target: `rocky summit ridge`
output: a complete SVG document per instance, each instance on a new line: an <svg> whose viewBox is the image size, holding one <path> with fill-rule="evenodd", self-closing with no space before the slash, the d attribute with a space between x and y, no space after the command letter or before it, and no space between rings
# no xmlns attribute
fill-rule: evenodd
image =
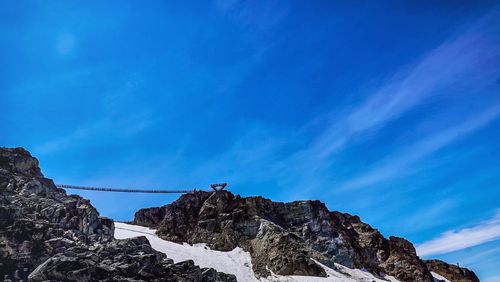
<svg viewBox="0 0 500 282"><path fill-rule="evenodd" d="M288 203L276 202L260 197L242 197L223 190L214 192L198 191L183 195L173 203L160 207L142 209L135 213L134 224L155 228L159 237L169 241L194 243L205 243L214 250L228 251L240 246L251 254L253 271L259 276L267 276L272 272L281 275L325 276L325 271L316 261L335 269L335 262L351 268L365 269L382 278L389 274L401 281L434 281L429 269L447 277L453 277L452 281L479 281L472 271L458 271L452 266L445 263L438 268L432 263L428 265L418 257L413 244L402 238L394 237L384 238L379 231L361 221L359 217L335 211L329 211L321 201L297 201Z"/></svg>
<svg viewBox="0 0 500 282"><path fill-rule="evenodd" d="M261 197L242 197L223 190L215 192L199 191L182 195L179 199L165 206L139 210L135 215L134 224L155 228L159 237L173 242L205 243L214 250L229 251L239 246L250 253L254 272L259 276L268 276L271 272L282 275L326 276L325 271L316 261L335 269L335 263L354 268L365 269L378 276L392 275L401 281L433 281L430 271L436 272L451 281L479 281L472 271L435 260L423 261L418 257L412 244L404 239L396 237L385 238L376 230L356 216L329 210L320 201L299 201L288 203L275 202ZM0 148L0 280L9 281L236 281L235 275L218 272L214 269L197 267L191 260L175 263L165 254L155 251L144 236L120 240L114 239L114 224L112 220L101 216L88 200L76 195L67 195L65 191L56 187L53 181L44 177L38 165L38 161L22 148Z"/></svg>
<svg viewBox="0 0 500 282"><path fill-rule="evenodd" d="M41 172L37 160L22 148L0 148L0 280L5 281L218 281L237 281L233 275L221 273L209 268L200 268L191 261L175 263L164 254L153 250L145 237L120 240L114 239L114 224L112 220L100 216L96 209L84 198L74 195L67 195L65 191L56 187L52 180L45 178Z"/></svg>

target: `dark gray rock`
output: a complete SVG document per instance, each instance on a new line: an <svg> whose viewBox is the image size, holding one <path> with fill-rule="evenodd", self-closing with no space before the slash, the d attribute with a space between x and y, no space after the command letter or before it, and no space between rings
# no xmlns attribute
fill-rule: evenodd
<svg viewBox="0 0 500 282"><path fill-rule="evenodd" d="M100 216L96 209L87 200L75 195L66 195L64 190L56 188L52 180L44 178L38 166L38 161L22 148L0 148L0 279L10 281L44 281L48 280L59 281L236 281L235 276L217 272L212 269L202 269L190 261L175 264L163 254L153 250L145 236L124 240L113 239L114 225L112 220Z"/></svg>
<svg viewBox="0 0 500 282"><path fill-rule="evenodd" d="M145 236L123 240L114 240L103 244L99 244L90 250L88 248L76 247L71 248L50 258L36 268L29 276L29 281L64 280L87 281L95 280L108 281L114 280L118 277L131 281L235 281L235 276L219 273L213 269L200 269L191 261L186 261L175 264L163 254L153 250Z"/></svg>
<svg viewBox="0 0 500 282"><path fill-rule="evenodd" d="M288 203L273 202L261 197L253 197L243 198L224 190L215 192L198 192L186 194L171 204L159 208L141 209L135 215L135 224L158 228L157 234L164 239L179 242L204 243L216 250L229 251L239 246L251 254L253 270L258 276L268 276L272 272L283 275L296 275L325 276L325 272L314 260L331 267L337 263L353 268L363 268L376 275L392 275L402 281L434 281L427 267L417 255L412 244L404 239L393 237L386 239L378 231L362 221L356 216L328 210L324 204L318 201L299 201Z"/></svg>

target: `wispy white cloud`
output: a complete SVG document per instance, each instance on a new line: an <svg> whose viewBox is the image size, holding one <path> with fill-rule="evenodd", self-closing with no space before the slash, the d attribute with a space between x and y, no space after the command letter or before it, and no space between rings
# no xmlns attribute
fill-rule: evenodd
<svg viewBox="0 0 500 282"><path fill-rule="evenodd" d="M460 124L438 133L427 137L421 141L408 147L402 149L393 155L385 159L373 169L361 175L357 175L353 179L345 181L339 189L355 189L364 187L382 182L398 176L402 176L404 169L425 157L448 145L453 142L470 134L484 127L500 116L500 105L497 105L485 110L476 116L471 118Z"/></svg>
<svg viewBox="0 0 500 282"><path fill-rule="evenodd" d="M425 256L443 254L467 248L500 239L500 211L497 211L496 215L491 219L473 227L456 230L447 231L436 238L418 245L416 248L419 256Z"/></svg>
<svg viewBox="0 0 500 282"><path fill-rule="evenodd" d="M280 181L289 189L293 187L293 193L286 193L295 197L306 197L319 188L335 186L337 191L342 188L357 188L387 180L396 175L402 176L404 168L461 138L485 126L498 116L500 108L495 107L479 112L468 120L438 134L428 136L385 160L381 160L373 170L349 180L338 174L334 176L326 170L337 160L336 156L344 150L353 146L389 126L391 122L405 115L436 95L453 96L457 90L456 85L467 86L473 89L495 80L498 68L491 64L500 54L495 34L494 15L488 14L466 28L458 31L456 35L425 55L415 63L396 72L379 87L365 95L367 99L358 104L342 107L328 114L322 114L305 126L304 133L311 127L318 133L309 138L302 149L276 163ZM461 93L474 99L478 94L475 90L468 93Z"/></svg>
<svg viewBox="0 0 500 282"><path fill-rule="evenodd" d="M467 81L474 83L475 77L471 75L471 71L479 70L481 66L499 54L495 49L494 44L487 35L491 33L491 15L488 15L459 36L449 40L423 57L419 62L408 68L395 73L386 83L369 95L369 99L360 104L345 111L346 115L340 118L334 117L330 126L314 140L310 151L320 157L325 158L343 149L354 137L378 128L382 127L422 103L445 87L452 85L467 76Z"/></svg>

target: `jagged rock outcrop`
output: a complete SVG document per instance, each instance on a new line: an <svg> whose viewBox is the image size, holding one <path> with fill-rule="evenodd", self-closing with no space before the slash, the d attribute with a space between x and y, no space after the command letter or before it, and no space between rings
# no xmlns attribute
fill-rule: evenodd
<svg viewBox="0 0 500 282"><path fill-rule="evenodd" d="M440 260L425 260L424 262L429 270L438 274L442 276L450 281L459 281L478 282L480 281L474 272L466 268L463 268L455 265L449 264Z"/></svg>
<svg viewBox="0 0 500 282"><path fill-rule="evenodd" d="M66 195L64 190L56 188L52 180L44 178L38 166L38 161L22 148L0 148L0 279L7 281L33 281L118 281L235 281L235 276L217 272L212 269L201 269L191 261L187 261L175 264L163 254L153 250L145 237L122 240L113 239L114 225L112 220L100 216L96 209L87 200L75 195Z"/></svg>
<svg viewBox="0 0 500 282"><path fill-rule="evenodd" d="M192 260L185 261L175 264L162 253L157 252L152 249L146 237L143 236L124 240L114 240L101 244L94 244L89 247L75 246L68 249L49 258L35 269L29 276L29 281L39 281L54 280L65 281L69 280L86 281L121 281L129 279L151 281L232 281L229 276L211 269L197 267Z"/></svg>
<svg viewBox="0 0 500 282"><path fill-rule="evenodd" d="M383 269L400 280L403 281L425 281L429 279L433 279L426 266L423 262L417 255L414 246L408 241L402 238L391 236L389 239L389 251L390 253L388 257L381 265Z"/></svg>
<svg viewBox="0 0 500 282"><path fill-rule="evenodd" d="M215 250L228 251L239 246L251 253L253 270L257 275L266 276L272 272L283 275L301 275L324 276L325 272L314 260L334 268L334 262L353 268L363 268L376 275L391 275L402 281L434 281L427 267L417 255L414 246L404 239L395 237L384 238L379 231L362 222L359 217L334 211L329 211L324 204L318 201L299 201L288 203L275 202L261 197L253 197L243 198L224 190L215 192L205 192L199 191L183 195L174 203L157 208L142 209L135 213L134 224L156 228L160 237L174 242L205 243Z"/></svg>

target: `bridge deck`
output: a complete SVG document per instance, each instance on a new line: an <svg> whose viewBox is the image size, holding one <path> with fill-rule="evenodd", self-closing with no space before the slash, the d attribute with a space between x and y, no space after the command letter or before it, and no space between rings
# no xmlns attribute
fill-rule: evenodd
<svg viewBox="0 0 500 282"><path fill-rule="evenodd" d="M118 188L96 187L92 187L80 186L70 185L56 184L56 187L64 189L88 190L90 191L113 192L139 193L155 193L170 194L168 193L179 194L188 193L198 191L202 191L201 189L181 190L167 190L155 189L151 190L143 189L122 189Z"/></svg>

